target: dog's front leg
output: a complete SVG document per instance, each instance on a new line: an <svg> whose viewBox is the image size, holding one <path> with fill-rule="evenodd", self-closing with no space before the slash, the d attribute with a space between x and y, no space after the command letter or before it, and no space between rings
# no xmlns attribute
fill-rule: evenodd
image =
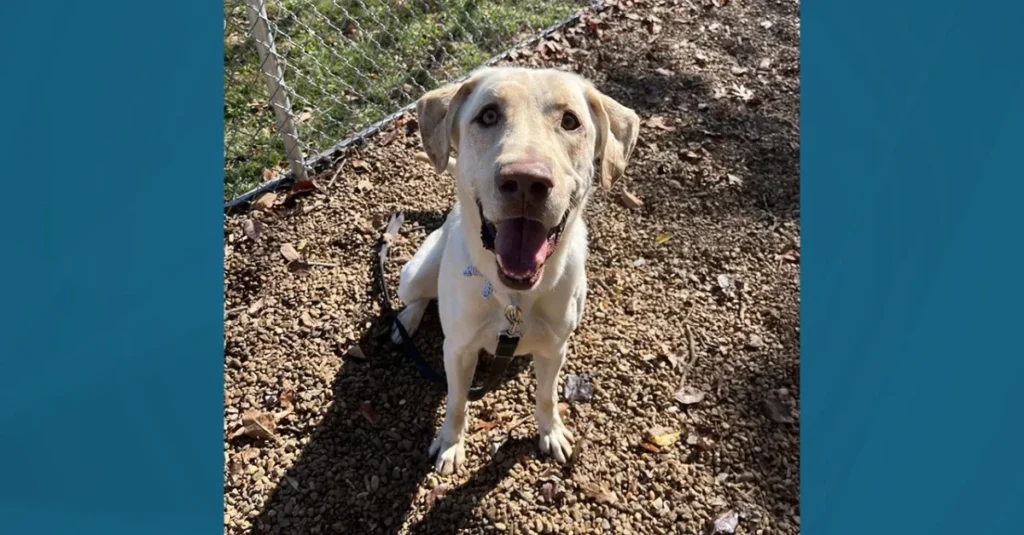
<svg viewBox="0 0 1024 535"><path fill-rule="evenodd" d="M440 431L430 447L429 454L432 456L436 454L435 469L444 476L457 470L464 461L465 453L463 438L468 425L467 410L467 398L477 361L477 353L454 348L446 339L444 346L444 360L447 383L447 402L446 415Z"/></svg>
<svg viewBox="0 0 1024 535"><path fill-rule="evenodd" d="M543 453L551 453L558 462L563 463L572 455L572 448L570 442L573 437L571 432L565 427L557 410L557 380L559 372L566 359L567 351L567 344L563 344L557 354L553 356L544 355L534 357L534 366L537 382L535 415L538 427L540 448Z"/></svg>

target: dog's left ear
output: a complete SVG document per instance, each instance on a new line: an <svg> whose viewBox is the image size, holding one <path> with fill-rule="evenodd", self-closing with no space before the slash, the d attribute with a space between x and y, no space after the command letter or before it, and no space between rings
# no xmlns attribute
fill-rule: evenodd
<svg viewBox="0 0 1024 535"><path fill-rule="evenodd" d="M417 102L417 112L420 134L424 150L436 170L439 174L444 172L448 166L451 148L458 145L458 134L456 121L460 108L477 83L476 77L460 84L453 84L427 92Z"/></svg>
<svg viewBox="0 0 1024 535"><path fill-rule="evenodd" d="M595 154L600 160L601 181L604 188L610 190L615 182L623 173L638 139L639 129L639 117L634 111L624 106L592 87L588 87L586 94L588 103L596 120L597 138Z"/></svg>

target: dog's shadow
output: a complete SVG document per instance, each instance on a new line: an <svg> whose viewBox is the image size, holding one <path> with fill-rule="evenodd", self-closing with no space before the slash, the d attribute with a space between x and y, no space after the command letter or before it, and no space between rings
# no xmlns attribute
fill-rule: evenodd
<svg viewBox="0 0 1024 535"><path fill-rule="evenodd" d="M510 439L466 484L448 490L444 495L430 499L434 503L420 522L410 525L409 516L419 507L425 507L428 497L417 492L433 469L433 461L426 455L437 428L437 416L445 398L444 390L421 376L411 360L388 339L391 317L379 314L364 319L360 344L366 360L347 359L332 381L332 399L313 433L295 433L279 451L291 465L263 504L249 504L258 508L258 513L251 521L251 533L374 533L391 534L406 530L416 533L455 533L470 520L478 502L506 476L516 457L537 446L535 441ZM442 347L443 335L435 306L431 306L414 338L417 348L431 367L443 373ZM397 281L396 272L382 278L376 252L371 263L372 284L369 292L375 300L395 292ZM406 213L405 218L419 223L429 231L443 224L444 213ZM526 358L516 358L495 389L499 389L530 366ZM483 358L477 374L485 373L487 363ZM488 397L472 404L486 407ZM294 417L317 417L300 411ZM469 434L467 440L478 440L480 435ZM287 425L279 431L287 437ZM391 265L386 270L397 272Z"/></svg>

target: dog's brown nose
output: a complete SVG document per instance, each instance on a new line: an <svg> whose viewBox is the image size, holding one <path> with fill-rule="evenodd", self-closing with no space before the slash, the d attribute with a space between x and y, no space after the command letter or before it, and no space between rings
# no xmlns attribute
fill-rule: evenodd
<svg viewBox="0 0 1024 535"><path fill-rule="evenodd" d="M505 199L518 202L539 203L547 199L554 184L552 167L547 162L533 160L535 161L520 161L507 164L501 167L497 178L497 184L500 192Z"/></svg>

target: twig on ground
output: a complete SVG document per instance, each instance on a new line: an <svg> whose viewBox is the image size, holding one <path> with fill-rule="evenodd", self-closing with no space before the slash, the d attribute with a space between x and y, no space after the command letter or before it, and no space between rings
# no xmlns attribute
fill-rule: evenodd
<svg viewBox="0 0 1024 535"><path fill-rule="evenodd" d="M686 386L688 374L689 373L696 360L696 354L694 338L692 331L688 325L683 326L686 331L688 347L688 357L683 366L682 376L680 384L682 386Z"/></svg>
<svg viewBox="0 0 1024 535"><path fill-rule="evenodd" d="M334 186L333 185L343 169L344 167L345 159L344 157L339 160L337 169L336 170L328 184L328 187Z"/></svg>

